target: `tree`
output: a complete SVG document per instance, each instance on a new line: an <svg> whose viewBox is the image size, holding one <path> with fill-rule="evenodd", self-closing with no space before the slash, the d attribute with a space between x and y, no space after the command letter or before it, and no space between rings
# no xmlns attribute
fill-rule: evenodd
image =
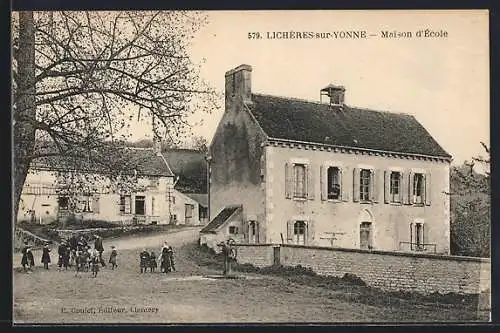
<svg viewBox="0 0 500 333"><path fill-rule="evenodd" d="M490 242L491 216L490 205L491 201L490 196L490 176L489 172L490 162L490 151L486 144L480 142L485 150L488 157L485 158L480 156L473 158L471 162L466 162L461 166L452 168L450 175L451 199L450 197L451 209L451 246L452 254L470 256L489 257L490 253ZM485 174L478 173L474 170L475 162L483 164L484 168Z"/></svg>
<svg viewBox="0 0 500 333"><path fill-rule="evenodd" d="M130 134L130 121L135 117L151 126L156 136L167 137L184 133L189 126L186 119L194 110L209 111L214 107L213 91L199 78L198 68L188 57L187 49L190 40L196 32L207 20L202 14L195 12L162 12L15 12L12 19L13 43L13 82L14 166L14 216L17 216L20 195L31 163L37 159L49 156L63 156L74 162L72 169L77 170L82 160L101 165L107 169L110 175L119 174L124 167L125 157L117 158L118 154L109 154L110 150L117 150Z"/></svg>
<svg viewBox="0 0 500 333"><path fill-rule="evenodd" d="M201 136L194 136L192 140L191 148L196 150L200 152L206 153L208 150L208 142L205 137Z"/></svg>

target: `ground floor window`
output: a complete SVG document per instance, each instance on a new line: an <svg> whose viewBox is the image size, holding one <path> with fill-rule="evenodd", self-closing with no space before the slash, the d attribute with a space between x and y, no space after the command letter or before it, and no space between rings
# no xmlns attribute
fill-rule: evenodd
<svg viewBox="0 0 500 333"><path fill-rule="evenodd" d="M135 214L138 215L145 215L145 197L143 196L136 196L135 199Z"/></svg>
<svg viewBox="0 0 500 333"><path fill-rule="evenodd" d="M229 226L229 234L233 235L238 234L238 227L234 226Z"/></svg>
<svg viewBox="0 0 500 333"><path fill-rule="evenodd" d="M367 249L372 249L372 226L371 222L362 222L360 225L360 249L364 249L369 250Z"/></svg>
<svg viewBox="0 0 500 333"><path fill-rule="evenodd" d="M256 221L249 221L249 243L258 243L258 222Z"/></svg>
<svg viewBox="0 0 500 333"><path fill-rule="evenodd" d="M130 214L131 212L131 196L129 195L121 195L120 198L120 213L125 214Z"/></svg>
<svg viewBox="0 0 500 333"><path fill-rule="evenodd" d="M59 196L58 199L58 205L60 210L68 210L69 208L69 198L66 196Z"/></svg>
<svg viewBox="0 0 500 333"><path fill-rule="evenodd" d="M192 218L193 216L194 205L190 204L185 204L185 218Z"/></svg>
<svg viewBox="0 0 500 333"><path fill-rule="evenodd" d="M306 235L306 222L304 221L296 221L294 224L293 240L295 244L300 245L305 245Z"/></svg>
<svg viewBox="0 0 500 333"><path fill-rule="evenodd" d="M424 224L422 223L415 223L414 234L414 248L416 251L420 251L424 250L424 244L425 246L424 239Z"/></svg>

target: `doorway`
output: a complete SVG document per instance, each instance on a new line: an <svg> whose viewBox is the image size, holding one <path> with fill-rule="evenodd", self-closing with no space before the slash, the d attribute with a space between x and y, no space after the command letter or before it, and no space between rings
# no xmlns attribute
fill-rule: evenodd
<svg viewBox="0 0 500 333"><path fill-rule="evenodd" d="M372 248L372 223L370 222L361 222L360 227L360 249L363 249L368 250Z"/></svg>

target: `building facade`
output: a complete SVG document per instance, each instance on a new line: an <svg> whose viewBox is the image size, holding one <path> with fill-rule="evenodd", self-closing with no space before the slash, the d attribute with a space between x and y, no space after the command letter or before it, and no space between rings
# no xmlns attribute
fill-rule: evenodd
<svg viewBox="0 0 500 333"><path fill-rule="evenodd" d="M118 224L184 224L199 225L199 210L198 203L194 200L189 198L182 200L183 194L174 189L176 178L163 154L154 148L126 148L130 158L138 162L135 171L136 185L133 190L120 190L114 189L108 177L100 177L91 183L92 190L75 193L70 196L61 191L61 183L57 178L67 174L71 171L57 168L58 163L52 159L39 163L33 163L24 185L18 213L18 221L29 221L42 224L49 223L66 218L72 214L79 220L102 220ZM182 214L179 214L179 203L182 203ZM74 207L70 207L71 200L76 201ZM89 178L94 174L98 174L100 170L96 170ZM187 204L192 209L187 211Z"/></svg>
<svg viewBox="0 0 500 333"><path fill-rule="evenodd" d="M449 170L451 158L413 116L365 109L348 106L344 101L345 87L330 85L320 91L327 101L314 102L252 93L251 84L252 67L242 65L226 73L226 108L210 146L210 212L214 219L200 234L226 234L256 243L286 243L347 248L375 249L391 251L418 251L448 254L450 245ZM217 216L230 206L241 205L238 218L230 218L241 221L236 234L229 233L229 222L221 223Z"/></svg>

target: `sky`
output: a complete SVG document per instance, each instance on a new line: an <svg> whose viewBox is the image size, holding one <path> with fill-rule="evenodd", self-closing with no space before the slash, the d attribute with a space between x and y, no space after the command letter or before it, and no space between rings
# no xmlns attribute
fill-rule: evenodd
<svg viewBox="0 0 500 333"><path fill-rule="evenodd" d="M241 64L252 65L252 92L319 101L319 90L332 82L346 87L346 104L354 106L413 115L454 159L454 163L460 163L484 152L479 141L489 144L489 58L488 11L340 11L218 11L208 12L209 23L198 32L193 41L189 53L194 63L202 63L201 77L219 92L223 93L225 72ZM369 37L361 39L267 39L267 32L320 32L365 31ZM194 125L203 117L203 126L193 126L193 134L204 136L210 142L223 112L221 108L209 115L197 114L190 119ZM411 32L412 38L382 38L382 31ZM417 37L415 32L427 28L447 37ZM135 137L149 136L147 129L136 128ZM262 39L248 39L248 33L260 32Z"/></svg>

